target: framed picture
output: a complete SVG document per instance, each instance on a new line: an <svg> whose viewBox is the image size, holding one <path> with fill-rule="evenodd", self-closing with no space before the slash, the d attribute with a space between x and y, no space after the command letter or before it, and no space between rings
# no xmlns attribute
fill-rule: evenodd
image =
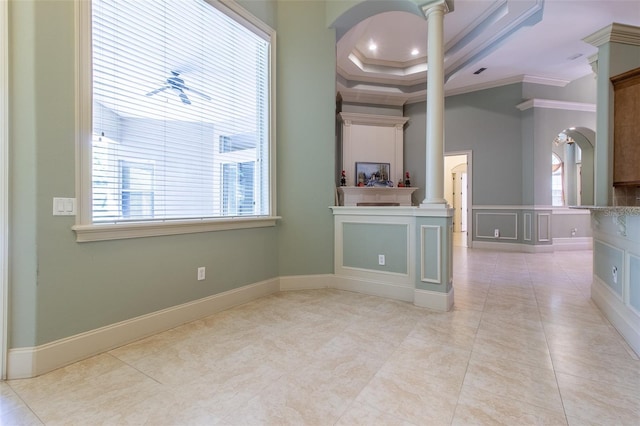
<svg viewBox="0 0 640 426"><path fill-rule="evenodd" d="M357 186L361 184L366 186L371 182L387 182L389 179L390 163L359 162L356 162L355 185Z"/></svg>

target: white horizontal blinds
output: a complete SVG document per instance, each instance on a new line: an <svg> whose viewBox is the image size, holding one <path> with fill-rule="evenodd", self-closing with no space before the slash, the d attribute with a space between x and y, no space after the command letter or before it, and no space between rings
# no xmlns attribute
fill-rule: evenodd
<svg viewBox="0 0 640 426"><path fill-rule="evenodd" d="M93 74L93 222L110 222L269 215L269 127L269 42L253 29L249 29L202 0L158 1L94 0L92 4Z"/></svg>

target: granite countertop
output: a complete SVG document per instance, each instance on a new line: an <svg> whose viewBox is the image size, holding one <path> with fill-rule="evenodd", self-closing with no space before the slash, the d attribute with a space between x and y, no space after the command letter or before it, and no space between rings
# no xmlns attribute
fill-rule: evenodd
<svg viewBox="0 0 640 426"><path fill-rule="evenodd" d="M600 212L604 213L608 215L615 215L640 216L640 206L570 206L571 209L587 209L593 212Z"/></svg>

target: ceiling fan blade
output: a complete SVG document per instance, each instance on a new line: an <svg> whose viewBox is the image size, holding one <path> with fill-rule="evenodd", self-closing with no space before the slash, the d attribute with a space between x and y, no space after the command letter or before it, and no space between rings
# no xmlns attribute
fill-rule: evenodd
<svg viewBox="0 0 640 426"><path fill-rule="evenodd" d="M185 86L184 89L188 90L193 93L201 97L206 100L210 101L212 98L209 96L199 91Z"/></svg>
<svg viewBox="0 0 640 426"><path fill-rule="evenodd" d="M183 104L190 105L191 103L191 102L185 93L180 93L179 96Z"/></svg>
<svg viewBox="0 0 640 426"><path fill-rule="evenodd" d="M166 85L162 87L161 87L150 92L145 95L147 96L151 96L157 93L161 92L170 88L170 86Z"/></svg>

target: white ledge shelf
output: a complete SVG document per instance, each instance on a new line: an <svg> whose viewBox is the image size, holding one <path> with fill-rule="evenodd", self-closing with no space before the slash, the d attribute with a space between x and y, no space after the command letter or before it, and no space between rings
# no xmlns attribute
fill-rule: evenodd
<svg viewBox="0 0 640 426"><path fill-rule="evenodd" d="M418 187L366 187L345 186L338 187L339 203L340 206L412 206L411 198L413 193Z"/></svg>

